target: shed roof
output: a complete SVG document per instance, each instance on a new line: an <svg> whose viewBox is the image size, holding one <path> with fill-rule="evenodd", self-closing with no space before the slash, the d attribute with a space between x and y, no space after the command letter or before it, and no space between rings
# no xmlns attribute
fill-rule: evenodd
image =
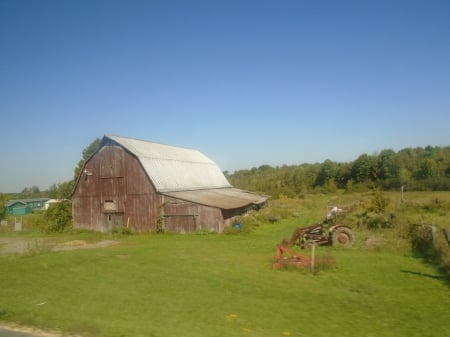
<svg viewBox="0 0 450 337"><path fill-rule="evenodd" d="M27 203L23 201L19 200L12 200L8 201L5 205L5 207L11 207L17 205L21 205L18 207L22 207L27 205Z"/></svg>
<svg viewBox="0 0 450 337"><path fill-rule="evenodd" d="M130 138L111 135L105 135L101 145L120 145L134 155L138 159L158 192L163 192L190 191L197 190L223 188L230 188L232 187L216 163L197 150L172 146L146 141Z"/></svg>
<svg viewBox="0 0 450 337"><path fill-rule="evenodd" d="M260 195L250 192L234 188L213 189L199 190L190 191L168 192L162 194L175 198L192 202L199 204L225 209L229 209L240 208L251 204L256 205L263 204L268 198L268 196Z"/></svg>
<svg viewBox="0 0 450 337"><path fill-rule="evenodd" d="M29 199L19 199L9 200L5 205L5 207L9 207L14 204L16 203L20 203L25 205L33 203L44 202L50 199L48 198L31 198Z"/></svg>

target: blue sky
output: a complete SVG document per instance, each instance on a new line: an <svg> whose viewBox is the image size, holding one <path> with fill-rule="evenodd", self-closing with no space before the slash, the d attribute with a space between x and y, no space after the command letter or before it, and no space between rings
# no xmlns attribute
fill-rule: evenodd
<svg viewBox="0 0 450 337"><path fill-rule="evenodd" d="M274 166L320 162L329 159L341 162L353 161L362 153L373 154L385 149L399 150L406 147L450 146L450 0L344 1L218 1L56 0L0 0L0 87L1 145L0 192L18 192L34 185L43 190L54 184L70 180L83 151L93 140L107 133L197 149L212 159L224 170L233 171L268 164Z"/></svg>

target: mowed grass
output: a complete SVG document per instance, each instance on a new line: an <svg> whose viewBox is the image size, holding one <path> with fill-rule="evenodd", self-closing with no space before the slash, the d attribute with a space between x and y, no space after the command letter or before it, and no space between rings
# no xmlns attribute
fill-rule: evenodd
<svg viewBox="0 0 450 337"><path fill-rule="evenodd" d="M336 249L332 247L318 247L317 256L331 256L335 261L335 265L312 274L301 269L273 270L272 265L276 244L290 235L295 227L314 223L307 216L262 225L253 233L236 235L136 235L115 237L121 244L112 247L58 252L45 252L28 256L8 255L0 256L0 320L88 336L118 337L123 336L199 337L254 336L358 336L409 336L450 336L450 288L444 277L433 267L405 252L389 252L364 248L360 243L351 249ZM74 239L75 233L67 239Z"/></svg>

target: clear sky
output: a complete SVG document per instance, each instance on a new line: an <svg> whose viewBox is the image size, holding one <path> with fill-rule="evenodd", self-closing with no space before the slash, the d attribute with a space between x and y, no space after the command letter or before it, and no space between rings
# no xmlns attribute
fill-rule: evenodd
<svg viewBox="0 0 450 337"><path fill-rule="evenodd" d="M364 153L373 154L388 148L396 151L406 147L450 145L450 0L398 0L312 1L150 0L0 0L0 192L17 192L34 185L45 191L50 185L70 180L83 151L93 140L107 133L197 149L215 161L222 170L234 171L268 164L274 166L320 162L327 159L348 163Z"/></svg>

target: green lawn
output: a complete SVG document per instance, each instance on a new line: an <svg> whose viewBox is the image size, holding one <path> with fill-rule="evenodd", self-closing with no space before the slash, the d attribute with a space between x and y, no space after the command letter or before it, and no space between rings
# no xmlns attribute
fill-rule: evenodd
<svg viewBox="0 0 450 337"><path fill-rule="evenodd" d="M0 320L90 336L224 337L233 336L305 336L374 337L378 336L439 337L450 336L450 284L431 266L405 252L389 252L377 249L368 249L360 242L349 250L319 247L318 256L332 256L336 262L333 268L321 270L315 275L297 269L275 270L271 267L277 242L290 235L295 227L309 224L308 218L283 220L273 224L265 224L250 234L234 235L148 235L114 236L121 244L106 248L30 254L26 256L12 255L0 255ZM88 234L65 234L69 241ZM357 240L367 234L357 233ZM107 235L102 238L112 239Z"/></svg>

